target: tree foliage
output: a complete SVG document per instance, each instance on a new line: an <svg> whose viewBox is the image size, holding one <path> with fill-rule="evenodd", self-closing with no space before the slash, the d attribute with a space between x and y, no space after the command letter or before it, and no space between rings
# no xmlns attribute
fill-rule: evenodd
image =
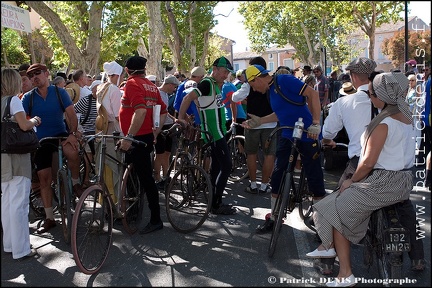
<svg viewBox="0 0 432 288"><path fill-rule="evenodd" d="M408 31L408 59L415 59L417 63L421 63L425 62L430 65L431 61L431 34L430 30L428 31L418 32ZM405 31L399 31L391 38L385 39L382 44L381 48L384 55L387 55L392 62L393 67L398 68L404 66L405 62Z"/></svg>
<svg viewBox="0 0 432 288"><path fill-rule="evenodd" d="M23 46L22 39L20 36L20 32L12 29L1 27L1 51L2 55L1 62L1 66L4 67L4 66L9 67L10 64L16 64L29 63L30 61L29 55L25 53L24 44Z"/></svg>
<svg viewBox="0 0 432 288"><path fill-rule="evenodd" d="M162 62L167 66L174 66L183 72L189 71L194 66L203 64L208 53L211 43L210 31L216 24L213 15L213 10L218 2L214 1L203 2L193 1L27 1L19 3L27 5L41 16L41 28L38 32L46 40L34 39L32 32L30 44L41 43L45 53L39 57L32 55L32 62L40 62L44 56L46 64L54 69L68 71L75 69L83 69L88 73L98 73L105 62L114 60L122 64L126 58L132 55L140 55L146 57L149 61L148 73L157 74L163 74ZM30 54L38 53L30 48L26 52ZM46 58L50 53L52 57Z"/></svg>
<svg viewBox="0 0 432 288"><path fill-rule="evenodd" d="M210 30L215 27L216 23L214 19L213 10L218 1L164 1L163 21L165 26L165 32L167 36L167 47L172 53L173 65L181 72L189 71L195 66L203 66L208 55L208 50L211 45L210 40L211 39Z"/></svg>
<svg viewBox="0 0 432 288"><path fill-rule="evenodd" d="M320 50L314 48L325 47L334 63L338 65L349 60L352 48L347 45L346 37L355 29L360 29L370 40L370 53L372 60L375 29L384 23L395 22L400 19L399 14L403 8L402 1L362 1L358 2L334 1L292 1L288 2L280 1L267 1L265 2L244 2L240 4L239 12L245 19L245 25L248 31L248 36L254 50L262 51L271 44L277 44L283 46L289 43L296 49L296 56L301 62L313 65L321 61L323 57Z"/></svg>
<svg viewBox="0 0 432 288"><path fill-rule="evenodd" d="M277 1L269 1L265 2L244 2L240 4L239 12L245 19L245 25L247 28L249 38L252 44L252 49L259 52L262 51L271 44L277 44L282 47L288 43L294 47L297 51L295 57L304 63L312 65L322 62L324 56L321 48L325 47L327 51L331 51L332 59L342 61L349 55L349 47L347 47L343 40L351 27L347 25L341 25L338 17L336 16L343 7L339 2L319 2L295 1L291 2Z"/></svg>

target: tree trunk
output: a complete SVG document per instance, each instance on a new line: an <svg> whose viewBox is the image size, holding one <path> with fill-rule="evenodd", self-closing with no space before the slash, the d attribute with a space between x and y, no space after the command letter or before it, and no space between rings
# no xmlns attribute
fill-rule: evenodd
<svg viewBox="0 0 432 288"><path fill-rule="evenodd" d="M48 22L56 33L73 64L74 68L78 69L82 69L90 73L96 72L97 66L99 59L101 43L101 26L103 5L96 1L91 2L89 17L89 31L85 31L88 35L88 39L85 50L82 51L78 48L75 40L69 32L67 27L64 25L59 16L42 1L26 1L26 3Z"/></svg>
<svg viewBox="0 0 432 288"><path fill-rule="evenodd" d="M164 42L164 26L162 22L161 11L161 1L145 1L144 4L147 10L149 29L152 33L149 34L148 50L149 54L148 56L146 68L147 74L154 74L156 78L162 81L164 77L164 70L161 64L162 58L162 51Z"/></svg>

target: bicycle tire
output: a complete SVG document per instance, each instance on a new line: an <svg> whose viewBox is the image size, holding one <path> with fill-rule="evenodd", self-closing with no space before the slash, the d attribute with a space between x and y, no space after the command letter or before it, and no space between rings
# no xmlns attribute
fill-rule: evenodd
<svg viewBox="0 0 432 288"><path fill-rule="evenodd" d="M98 272L106 261L112 242L112 233L113 221L112 204L107 195L99 185L92 185L85 190L79 200L76 207L76 212L73 217L72 226L72 236L71 247L75 262L80 271L86 274L93 274Z"/></svg>
<svg viewBox="0 0 432 288"><path fill-rule="evenodd" d="M199 228L204 223L207 218L211 208L213 193L212 185L209 176L204 169L198 166L193 165L184 167L174 175L169 184L166 194L166 210L169 221L174 229L182 233L189 233Z"/></svg>
<svg viewBox="0 0 432 288"><path fill-rule="evenodd" d="M63 169L60 169L57 174L58 181L57 185L58 185L57 189L59 190L59 211L61 216L62 224L62 230L64 239L67 244L69 244L71 240L71 228L72 218L71 195L70 195L68 179L67 175L67 171Z"/></svg>
<svg viewBox="0 0 432 288"><path fill-rule="evenodd" d="M375 248L377 260L378 272L381 279L402 279L402 263L394 260L398 257L403 257L400 255L383 251L385 240L384 231L389 228L387 219L385 214L385 210L382 208L373 212L374 216L373 222L377 242ZM399 286L398 284L390 282L383 281L383 286L388 287Z"/></svg>
<svg viewBox="0 0 432 288"><path fill-rule="evenodd" d="M141 198L141 188L140 184L139 179L134 169L133 164L129 164L125 170L123 177L121 189L121 201L119 201L120 205L120 210L122 214L122 221L124 229L131 235L135 233L138 230L139 222L141 218L142 209Z"/></svg>
<svg viewBox="0 0 432 288"><path fill-rule="evenodd" d="M284 177L281 182L280 193L279 193L276 201L275 206L274 212L276 219L274 223L270 240L268 251L268 256L271 257L273 256L275 251L278 238L282 227L283 219L286 214L286 210L289 204L290 198L292 198L291 180L291 172L284 173Z"/></svg>
<svg viewBox="0 0 432 288"><path fill-rule="evenodd" d="M175 174L181 169L182 165L189 165L194 160L191 155L186 152L181 152L177 154L179 155L174 155L173 159L171 160L167 173L166 178L169 181L165 181L164 191L168 191L167 190L169 183Z"/></svg>
<svg viewBox="0 0 432 288"><path fill-rule="evenodd" d="M244 149L245 137L246 136L238 135L233 138L230 138L227 143L228 147L230 151L232 165L232 169L229 178L230 181L236 182L241 181L247 178L249 174L247 164L247 156L243 148L243 153L240 153L238 147L239 141Z"/></svg>
<svg viewBox="0 0 432 288"><path fill-rule="evenodd" d="M298 187L299 198L298 201L299 207L298 205L299 215L300 217L303 221L311 216L313 212L313 194L311 193L310 192L308 188L307 181L304 169L302 168L301 170Z"/></svg>

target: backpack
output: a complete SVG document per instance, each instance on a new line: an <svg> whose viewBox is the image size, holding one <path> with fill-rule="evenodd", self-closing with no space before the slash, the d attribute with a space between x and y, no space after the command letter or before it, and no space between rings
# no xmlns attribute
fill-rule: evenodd
<svg viewBox="0 0 432 288"><path fill-rule="evenodd" d="M97 112L98 114L96 118L95 127L96 133L103 132L101 133L106 134L108 129L108 114L106 110L102 104L102 102L109 88L110 84L111 83L107 82L104 84L99 86L102 86L100 90L98 86L97 96L97 100L98 106Z"/></svg>

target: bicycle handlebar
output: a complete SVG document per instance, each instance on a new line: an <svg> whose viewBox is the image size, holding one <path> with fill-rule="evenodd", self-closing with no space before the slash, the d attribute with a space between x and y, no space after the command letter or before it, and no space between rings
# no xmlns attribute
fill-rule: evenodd
<svg viewBox="0 0 432 288"><path fill-rule="evenodd" d="M227 132L226 134L228 134L232 133L234 126L241 126L241 124L239 123L233 122L232 124L231 122L231 127L230 128Z"/></svg>
<svg viewBox="0 0 432 288"><path fill-rule="evenodd" d="M47 140L65 140L69 137L65 136L54 136L52 137L45 137L40 139L39 142L41 142Z"/></svg>
<svg viewBox="0 0 432 288"><path fill-rule="evenodd" d="M265 148L267 149L269 147L270 143L271 142L274 135L280 130L285 129L289 129L294 130L294 127L292 126L281 126L276 128L275 128L270 134L267 139L265 143ZM305 131L304 128L302 132L307 134L308 133L306 129Z"/></svg>
<svg viewBox="0 0 432 288"><path fill-rule="evenodd" d="M191 124L184 125L180 123L174 123L172 127L166 130L162 130L161 133L163 137L170 136L178 135L180 134L187 129L192 129L198 132L206 134L206 135L209 140L209 142L212 142L213 140L213 136L207 131L201 129L201 128L190 125Z"/></svg>
<svg viewBox="0 0 432 288"><path fill-rule="evenodd" d="M322 142L322 147L323 149L327 147L329 147L333 149L339 146L339 147L343 147L348 148L348 144L337 142L335 142L335 147L332 147L334 146L327 144L323 144Z"/></svg>
<svg viewBox="0 0 432 288"><path fill-rule="evenodd" d="M103 139L101 138L110 139L115 139L119 140L124 139L132 142L139 145L144 145L146 148L147 144L147 143L144 142L136 139L124 136L116 135L102 134L104 133L100 132L99 133L91 135L84 135L83 134L82 139L86 141L90 141L94 139Z"/></svg>

